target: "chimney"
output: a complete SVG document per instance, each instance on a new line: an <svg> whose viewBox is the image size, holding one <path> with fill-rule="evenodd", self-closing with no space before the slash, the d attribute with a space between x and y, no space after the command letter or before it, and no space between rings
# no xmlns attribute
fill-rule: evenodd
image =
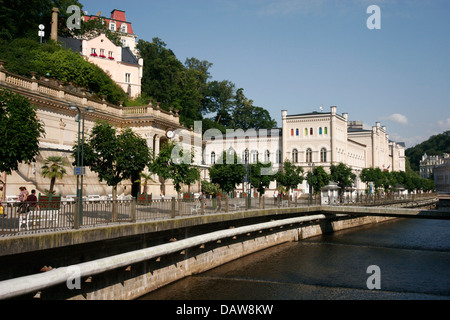
<svg viewBox="0 0 450 320"><path fill-rule="evenodd" d="M58 33L58 15L59 9L54 7L53 9L52 7L52 12L51 31L51 40L55 41L55 42L57 41Z"/></svg>
<svg viewBox="0 0 450 320"><path fill-rule="evenodd" d="M330 107L331 111L331 114L334 115L336 114L336 111L337 107L336 106L332 106Z"/></svg>

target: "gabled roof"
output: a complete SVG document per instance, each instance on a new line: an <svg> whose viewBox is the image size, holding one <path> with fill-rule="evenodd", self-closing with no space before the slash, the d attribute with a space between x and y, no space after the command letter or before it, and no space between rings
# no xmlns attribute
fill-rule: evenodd
<svg viewBox="0 0 450 320"><path fill-rule="evenodd" d="M61 42L63 47L77 53L81 53L82 49L82 43L80 39L72 38L67 38L58 36L58 42Z"/></svg>
<svg viewBox="0 0 450 320"><path fill-rule="evenodd" d="M122 50L122 62L123 62L131 64L139 65L139 62L135 55L132 52L129 47L123 47Z"/></svg>

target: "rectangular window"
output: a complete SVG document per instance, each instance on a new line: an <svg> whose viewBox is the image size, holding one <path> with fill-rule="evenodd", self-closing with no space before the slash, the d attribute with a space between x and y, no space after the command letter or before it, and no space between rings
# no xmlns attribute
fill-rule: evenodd
<svg viewBox="0 0 450 320"><path fill-rule="evenodd" d="M125 82L127 83L131 83L131 74L129 73L125 73Z"/></svg>
<svg viewBox="0 0 450 320"><path fill-rule="evenodd" d="M308 134L308 130L309 129L305 128L305 136L309 135Z"/></svg>
<svg viewBox="0 0 450 320"><path fill-rule="evenodd" d="M115 23L110 23L110 30L112 31L116 31L116 27Z"/></svg>
<svg viewBox="0 0 450 320"><path fill-rule="evenodd" d="M299 136L299 129L297 127L296 132L296 136Z"/></svg>
<svg viewBox="0 0 450 320"><path fill-rule="evenodd" d="M294 129L291 129L291 136L294 136Z"/></svg>

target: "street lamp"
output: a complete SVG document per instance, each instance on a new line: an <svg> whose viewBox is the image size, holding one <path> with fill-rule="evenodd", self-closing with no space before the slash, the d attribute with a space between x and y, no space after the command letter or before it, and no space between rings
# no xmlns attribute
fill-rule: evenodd
<svg viewBox="0 0 450 320"><path fill-rule="evenodd" d="M314 163L310 162L309 164L308 162L308 166L310 166L311 170L310 169L309 182L309 190L310 206L312 203L313 181L313 177Z"/></svg>
<svg viewBox="0 0 450 320"><path fill-rule="evenodd" d="M70 103L68 107L72 110L77 110L78 112L76 119L78 123L78 131L77 154L77 164L75 170L75 174L77 177L77 187L78 209L78 222L77 226L79 227L82 223L82 210L83 178L85 174L84 159L84 138L85 116L85 112L93 113L95 110L92 106L84 107L80 107L74 103ZM82 132L80 126L80 119L82 123ZM80 135L82 136L80 144ZM81 148L81 154L80 151L80 146ZM81 161L80 158L80 153L81 155Z"/></svg>

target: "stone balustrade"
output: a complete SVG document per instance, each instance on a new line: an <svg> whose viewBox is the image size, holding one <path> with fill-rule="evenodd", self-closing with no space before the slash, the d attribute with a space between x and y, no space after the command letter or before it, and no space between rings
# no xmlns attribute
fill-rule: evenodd
<svg viewBox="0 0 450 320"><path fill-rule="evenodd" d="M161 110L158 103L155 107L152 103L146 106L124 107L121 102L119 106L106 102L104 95L101 101L92 97L88 97L84 90L81 93L73 91L61 84L55 86L54 82L47 79L39 80L35 78L35 73L32 73L32 79L8 72L4 67L5 62L0 60L0 84L5 84L9 87L16 87L38 93L42 95L61 100L71 103L75 103L81 106L92 106L97 110L112 115L129 118L130 117L156 117L179 125L179 119L178 110L172 111Z"/></svg>

